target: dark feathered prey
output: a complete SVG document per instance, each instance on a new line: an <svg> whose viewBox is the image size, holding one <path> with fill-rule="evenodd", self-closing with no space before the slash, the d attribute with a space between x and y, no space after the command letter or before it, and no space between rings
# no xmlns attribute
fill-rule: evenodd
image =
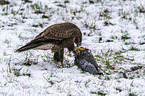
<svg viewBox="0 0 145 96"><path fill-rule="evenodd" d="M54 61L61 62L61 63L63 67L63 60L64 48L68 48L69 51L73 51L74 49L74 43L76 43L78 47L81 43L82 39L82 34L80 30L75 24L71 23L61 23L59 24L55 24L47 28L37 36L31 41L25 45L15 51L17 52L21 52L31 49L40 49L44 50L51 49L54 54Z"/></svg>
<svg viewBox="0 0 145 96"><path fill-rule="evenodd" d="M96 61L91 52L91 50L84 48L75 48L78 49L74 51L75 55L75 64L84 71L88 72L95 75L100 75L103 73L99 72L98 67L98 65Z"/></svg>

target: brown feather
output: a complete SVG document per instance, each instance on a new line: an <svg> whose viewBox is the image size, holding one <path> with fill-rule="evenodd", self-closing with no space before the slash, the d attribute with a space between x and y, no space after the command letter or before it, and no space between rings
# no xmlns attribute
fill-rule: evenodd
<svg viewBox="0 0 145 96"><path fill-rule="evenodd" d="M41 33L37 36L36 37L34 40L41 39L41 38L45 39L49 39L62 40L65 38L76 37L74 36L81 35L80 33L81 33L79 28L75 25L71 23L62 23L60 24L55 24L51 26L46 29Z"/></svg>

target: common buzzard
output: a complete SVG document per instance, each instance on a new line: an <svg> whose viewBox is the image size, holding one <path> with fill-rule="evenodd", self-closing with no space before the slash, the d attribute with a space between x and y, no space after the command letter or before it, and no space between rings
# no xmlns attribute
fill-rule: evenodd
<svg viewBox="0 0 145 96"><path fill-rule="evenodd" d="M68 48L69 51L73 51L74 49L74 44L75 42L77 46L81 45L82 38L82 34L80 30L75 24L71 23L59 23L61 24L57 24L51 25L51 26L47 28L37 36L31 41L25 45L15 51L17 52L21 52L31 49L40 49L44 50L51 49L52 52L54 52L54 61L59 62L61 62L62 68L63 66L63 62L64 48Z"/></svg>
<svg viewBox="0 0 145 96"><path fill-rule="evenodd" d="M88 72L95 75L101 75L104 73L100 72L99 73L98 66L98 65L96 61L91 52L92 51L88 49L81 47L83 48L78 48L76 47L77 50L74 51L75 55L75 64L84 71Z"/></svg>

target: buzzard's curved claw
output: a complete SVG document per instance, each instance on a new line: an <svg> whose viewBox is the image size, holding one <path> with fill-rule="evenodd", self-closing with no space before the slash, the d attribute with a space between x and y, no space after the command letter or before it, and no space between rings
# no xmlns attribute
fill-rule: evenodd
<svg viewBox="0 0 145 96"><path fill-rule="evenodd" d="M83 48L75 47L75 49L78 49L78 53L80 53L80 51L84 51L86 48L87 47Z"/></svg>
<svg viewBox="0 0 145 96"><path fill-rule="evenodd" d="M77 49L81 51L84 51L86 48L87 47L83 48L75 47L75 49Z"/></svg>

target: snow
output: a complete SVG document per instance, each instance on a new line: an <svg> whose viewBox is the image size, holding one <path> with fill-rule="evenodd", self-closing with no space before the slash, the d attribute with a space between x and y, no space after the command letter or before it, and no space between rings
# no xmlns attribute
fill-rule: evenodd
<svg viewBox="0 0 145 96"><path fill-rule="evenodd" d="M90 4L88 0L69 0L69 3L64 3L65 0L57 0L57 4L54 0L32 0L32 3L27 3L23 0L9 0L11 4L5 5L0 5L0 63L0 95L3 96L30 96L35 96L39 95L62 96L70 95L75 96L90 96L94 95L119 96L134 95L141 96L145 95L145 77L144 79L145 72L144 68L145 64L145 44L140 44L145 42L145 19L144 12L139 12L141 7L145 12L145 0L89 0L95 2ZM59 68L53 61L53 54L50 50L46 51L40 50L32 50L21 53L15 53L15 50L30 41L37 35L50 25L65 22L71 22L77 25L83 33L83 37L82 46L90 49L95 57L98 64L101 68L100 70L103 71L104 75L100 77L95 75L90 74L87 72L82 72L74 63L74 57L72 53L68 53L65 49L65 56L64 60L65 68ZM143 67L134 71L130 71L132 66L137 66L139 65ZM34 13L39 10L45 13L39 14ZM43 14L50 18L42 18ZM124 35L131 38L127 39L128 38L123 39ZM38 27L33 27L33 25L38 25ZM57 6L60 4L65 7ZM104 23L108 21L108 25ZM16 74L16 70L18 70L18 74ZM101 39L99 43L99 38L103 38ZM109 12L105 12L106 9ZM135 48L132 50L130 49Z"/></svg>

